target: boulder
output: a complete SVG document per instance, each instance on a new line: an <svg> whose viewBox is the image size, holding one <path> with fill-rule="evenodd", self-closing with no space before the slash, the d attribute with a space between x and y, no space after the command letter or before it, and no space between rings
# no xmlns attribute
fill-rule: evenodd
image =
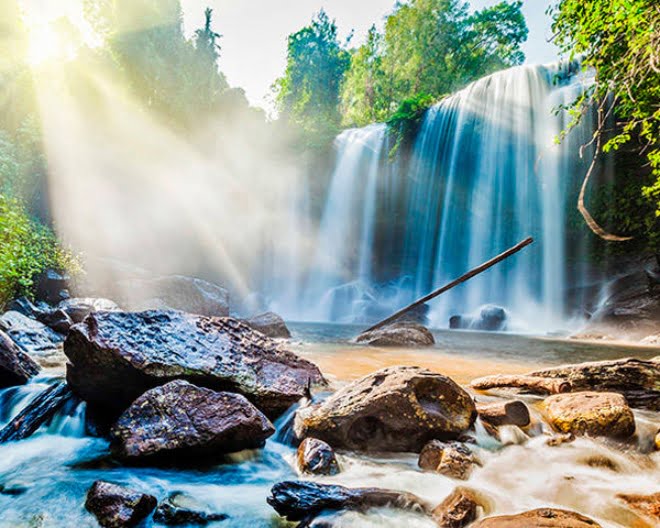
<svg viewBox="0 0 660 528"><path fill-rule="evenodd" d="M306 438L299 446L297 452L297 464L301 473L321 475L334 475L340 472L339 465L332 447L325 442L314 438Z"/></svg>
<svg viewBox="0 0 660 528"><path fill-rule="evenodd" d="M471 526L471 528L600 528L599 524L591 519L575 512L557 509L547 508L543 508L512 515L499 516L486 518Z"/></svg>
<svg viewBox="0 0 660 528"><path fill-rule="evenodd" d="M555 430L562 433L571 433L578 435L603 436L622 439L630 437L635 431L635 421L634 416L624 397L617 393L580 392L579 393L559 394L547 398L543 404L549 421Z"/></svg>
<svg viewBox="0 0 660 528"><path fill-rule="evenodd" d="M83 321L86 316L93 312L102 311L120 311L119 306L111 300L103 298L71 298L59 303L58 308L65 312L72 321L77 324Z"/></svg>
<svg viewBox="0 0 660 528"><path fill-rule="evenodd" d="M169 526L203 526L213 522L221 521L228 518L227 514L217 513L209 513L204 511L205 507L197 501L191 497L181 493L174 493L159 505L154 514L153 518L155 522Z"/></svg>
<svg viewBox="0 0 660 528"><path fill-rule="evenodd" d="M196 387L185 380L175 380L165 385L149 390L139 397L120 417L111 430L113 452L122 458L171 457L217 455L262 447L266 439L274 433L275 429L268 419L242 395Z"/></svg>
<svg viewBox="0 0 660 528"><path fill-rule="evenodd" d="M158 500L150 495L144 494L123 486L99 480L94 483L87 493L85 508L96 517L100 525L105 528L128 528L137 526L150 515L155 508Z"/></svg>
<svg viewBox="0 0 660 528"><path fill-rule="evenodd" d="M17 385L21 385L26 383L39 372L40 368L26 353L22 351L6 333L0 330L0 388L4 388Z"/></svg>
<svg viewBox="0 0 660 528"><path fill-rule="evenodd" d="M94 405L119 414L148 389L176 379L186 379L199 386L242 394L270 417L278 416L303 397L311 385L325 383L319 369L313 364L284 349L281 345L237 320L230 318L211 318L174 311L149 311L140 313L118 312L93 312L80 324L73 326L65 342L64 350L71 363L67 367L67 379L74 390L80 397Z"/></svg>
<svg viewBox="0 0 660 528"><path fill-rule="evenodd" d="M396 322L375 330L362 333L356 339L356 343L365 344L370 346L393 347L419 347L432 346L435 342L433 335L427 328L419 324L411 322Z"/></svg>
<svg viewBox="0 0 660 528"><path fill-rule="evenodd" d="M368 375L348 385L323 402L300 409L295 415L294 430L298 438L314 437L325 441L337 448L361 451L406 451L419 452L428 441L435 438L450 439L455 438L471 427L476 417L475 405L470 395L448 377L415 367L390 367Z"/></svg>
<svg viewBox="0 0 660 528"><path fill-rule="evenodd" d="M418 466L422 469L435 472L453 478L461 480L467 480L471 474L475 461L472 451L466 446L458 442L444 442L437 440L432 440L425 445L420 454L418 461Z"/></svg>
<svg viewBox="0 0 660 528"><path fill-rule="evenodd" d="M429 513L428 507L421 499L410 493L374 488L347 488L342 486L322 484L312 482L290 481L276 484L271 490L271 494L266 501L276 510L278 514L293 522L300 521L309 521L321 513L327 511L365 511L371 508L387 507L425 513Z"/></svg>
<svg viewBox="0 0 660 528"><path fill-rule="evenodd" d="M507 425L512 425L520 427L525 427L529 425L531 421L529 410L523 401L517 400L511 401L500 401L483 404L477 404L477 411L481 420L497 427Z"/></svg>
<svg viewBox="0 0 660 528"><path fill-rule="evenodd" d="M636 512L641 514L656 523L660 523L660 492L648 495L632 494L618 494L617 497L621 500L631 509Z"/></svg>
<svg viewBox="0 0 660 528"><path fill-rule="evenodd" d="M15 311L33 319L37 319L40 314L49 309L49 305L43 302L38 305L32 302L29 298L23 296L9 302L6 306L7 311Z"/></svg>
<svg viewBox="0 0 660 528"><path fill-rule="evenodd" d="M49 269L39 275L36 281L36 295L37 299L44 301L52 305L54 305L70 297L68 290L70 279L69 275L53 269Z"/></svg>
<svg viewBox="0 0 660 528"><path fill-rule="evenodd" d="M61 345L64 339L62 336L42 323L15 311L10 311L3 314L0 318L0 330L4 330L20 348L34 358L45 357L59 354Z"/></svg>
<svg viewBox="0 0 660 528"><path fill-rule="evenodd" d="M37 320L60 334L67 334L70 328L74 323L67 313L61 309L56 309L41 313L37 316Z"/></svg>
<svg viewBox="0 0 660 528"><path fill-rule="evenodd" d="M465 528L477 519L479 507L481 506L478 496L474 491L462 487L458 487L439 505L433 510L432 515L436 523L439 528Z"/></svg>
<svg viewBox="0 0 660 528"><path fill-rule="evenodd" d="M480 310L478 316L464 315L455 315L450 318L449 325L449 329L465 329L487 331L505 331L507 327L508 314L504 308L493 305L485 305Z"/></svg>
<svg viewBox="0 0 660 528"><path fill-rule="evenodd" d="M253 329L258 331L271 338L290 338L291 334L284 321L280 316L272 312L267 312L243 321Z"/></svg>
<svg viewBox="0 0 660 528"><path fill-rule="evenodd" d="M125 293L125 306L131 310L139 310L168 308L205 316L229 316L229 294L225 289L217 285L198 278L176 275L151 278L137 278L122 282L120 286Z"/></svg>

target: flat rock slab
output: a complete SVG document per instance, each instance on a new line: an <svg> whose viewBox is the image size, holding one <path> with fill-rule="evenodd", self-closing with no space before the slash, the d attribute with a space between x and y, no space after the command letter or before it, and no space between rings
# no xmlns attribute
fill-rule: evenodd
<svg viewBox="0 0 660 528"><path fill-rule="evenodd" d="M21 349L35 359L44 357L55 356L61 353L61 345L64 340L64 337L42 323L15 311L10 311L3 314L0 318L0 330L4 330Z"/></svg>
<svg viewBox="0 0 660 528"><path fill-rule="evenodd" d="M544 407L550 424L558 431L562 433L572 433L578 435L601 436L624 439L630 437L635 431L635 421L634 416L624 397L617 393L581 392L555 395L544 400Z"/></svg>
<svg viewBox="0 0 660 528"><path fill-rule="evenodd" d="M0 330L0 388L24 384L37 374L40 369L39 365L27 354L15 344L9 335Z"/></svg>
<svg viewBox="0 0 660 528"><path fill-rule="evenodd" d="M375 330L362 333L356 339L357 343L373 346L390 347L421 347L432 346L435 342L433 335L427 328L419 324L411 322L397 322Z"/></svg>
<svg viewBox="0 0 660 528"><path fill-rule="evenodd" d="M150 390L137 399L121 416L111 431L114 452L123 458L164 457L174 459L179 456L217 455L262 447L266 439L275 432L273 425L257 408L241 395L197 387L183 380L177 380Z"/></svg>
<svg viewBox="0 0 660 528"><path fill-rule="evenodd" d="M139 525L155 508L157 504L157 499L150 495L139 492L123 486L99 480L94 483L88 492L85 504L86 509L96 517L100 525L104 528L131 528Z"/></svg>
<svg viewBox="0 0 660 528"><path fill-rule="evenodd" d="M80 324L73 326L65 342L64 350L71 363L67 367L67 380L75 392L83 399L95 405L120 413L147 390L176 379L185 379L199 386L243 394L269 417L276 417L302 398L310 386L325 382L318 368L313 364L284 349L282 345L232 318L213 318L172 311L149 311L145 312L93 312Z"/></svg>
<svg viewBox="0 0 660 528"><path fill-rule="evenodd" d="M575 512L556 509L545 508L530 511L514 515L491 517L484 519L471 526L471 528L601 528L601 525L589 518Z"/></svg>
<svg viewBox="0 0 660 528"><path fill-rule="evenodd" d="M336 448L363 451L419 452L429 440L438 438L453 439L471 427L476 417L475 405L470 395L448 377L415 367L390 367L371 374L348 385L320 404L302 408L295 415L294 430L298 438L314 437L323 440Z"/></svg>

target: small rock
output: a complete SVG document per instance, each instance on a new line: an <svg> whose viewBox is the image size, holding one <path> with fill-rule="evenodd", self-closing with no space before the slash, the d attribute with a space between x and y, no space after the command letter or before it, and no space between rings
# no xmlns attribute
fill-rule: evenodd
<svg viewBox="0 0 660 528"><path fill-rule="evenodd" d="M419 452L428 441L434 438L456 438L471 427L476 417L475 405L470 395L448 377L415 367L390 367L371 374L346 386L321 403L302 408L295 414L294 431L298 438L314 437L325 441L336 448L363 451L398 451Z"/></svg>
<svg viewBox="0 0 660 528"><path fill-rule="evenodd" d="M624 397L617 393L578 392L551 396L544 401L544 406L550 423L559 432L579 435L602 436L624 439L629 437L635 432L635 423L634 416Z"/></svg>
<svg viewBox="0 0 660 528"><path fill-rule="evenodd" d="M449 325L450 329L465 329L487 331L502 331L506 330L507 326L508 315L505 309L501 307L493 305L486 305L482 307L478 316L464 315L455 315L450 318Z"/></svg>
<svg viewBox="0 0 660 528"><path fill-rule="evenodd" d="M648 495L630 494L618 494L617 497L625 502L628 507L656 522L660 522L660 492Z"/></svg>
<svg viewBox="0 0 660 528"><path fill-rule="evenodd" d="M99 480L94 483L88 492L85 504L86 509L96 517L100 525L105 528L128 528L135 527L148 517L155 508L158 500L150 495L144 494L123 486Z"/></svg>
<svg viewBox="0 0 660 528"><path fill-rule="evenodd" d="M69 298L68 285L71 279L67 274L51 269L44 271L37 279L36 294L37 299L42 300L50 304L55 305L64 300Z"/></svg>
<svg viewBox="0 0 660 528"><path fill-rule="evenodd" d="M298 521L309 521L324 511L340 511L344 510L365 511L371 508L384 507L414 511L428 514L429 510L427 505L420 499L413 494L376 488L347 488L342 486L322 484L312 482L290 481L276 484L271 490L271 494L266 501L276 510L278 514L293 522Z"/></svg>
<svg viewBox="0 0 660 528"><path fill-rule="evenodd" d="M477 411L481 419L496 427L507 425L512 425L520 427L525 427L529 425L531 421L529 410L523 402L518 400L506 401L483 404L477 404Z"/></svg>
<svg viewBox="0 0 660 528"><path fill-rule="evenodd" d="M306 438L299 446L297 452L297 459L298 467L302 473L321 475L336 475L340 470L333 448L325 442L314 438Z"/></svg>
<svg viewBox="0 0 660 528"><path fill-rule="evenodd" d="M397 322L372 331L365 332L359 335L356 340L357 343L364 344L371 346L392 347L421 347L432 346L435 342L433 335L427 328L419 324L411 322Z"/></svg>
<svg viewBox="0 0 660 528"><path fill-rule="evenodd" d="M64 310L60 309L44 312L37 316L37 320L57 332L66 335L73 324L74 324L72 320Z"/></svg>
<svg viewBox="0 0 660 528"><path fill-rule="evenodd" d="M226 392L216 392L209 389L197 387L183 380L177 380L145 392L122 414L112 429L113 449L120 457L127 458L173 455L217 455L262 447L266 439L275 432L274 427L266 417L243 396Z"/></svg>
<svg viewBox="0 0 660 528"><path fill-rule="evenodd" d="M266 312L266 313L247 319L244 322L253 329L258 331L271 338L290 338L291 334L284 321L280 316L272 312Z"/></svg>
<svg viewBox="0 0 660 528"><path fill-rule="evenodd" d="M16 345L9 335L0 330L0 388L4 388L17 385L22 385L26 383L40 371L40 367L22 350Z"/></svg>
<svg viewBox="0 0 660 528"><path fill-rule="evenodd" d="M75 324L82 322L90 313L100 311L120 311L119 306L111 300L103 298L71 298L59 303L58 308L64 311Z"/></svg>
<svg viewBox="0 0 660 528"><path fill-rule="evenodd" d="M155 512L153 517L156 522L170 526L189 525L202 526L214 522L222 521L228 518L227 514L217 513L208 513L203 511L203 506L193 499L181 493L175 493L159 505Z"/></svg>
<svg viewBox="0 0 660 528"><path fill-rule="evenodd" d="M600 525L591 519L575 512L557 509L548 508L543 508L518 514L485 518L469 528L601 528Z"/></svg>
<svg viewBox="0 0 660 528"><path fill-rule="evenodd" d="M580 460L580 462L590 467L600 468L609 470L615 472L619 471L619 465L613 460L603 455L590 455Z"/></svg>
<svg viewBox="0 0 660 528"><path fill-rule="evenodd" d="M479 507L483 507L478 498L475 492L467 488L457 487L443 502L434 509L432 515L439 528L464 528L477 519Z"/></svg>
<svg viewBox="0 0 660 528"><path fill-rule="evenodd" d="M461 480L467 480L475 463L472 451L466 446L457 442L446 443L438 440L432 440L425 445L420 454L418 461L418 466L422 469L436 472L449 477Z"/></svg>
<svg viewBox="0 0 660 528"><path fill-rule="evenodd" d="M573 442L575 439L575 435L572 433L568 433L564 434L557 434L553 436L546 440L546 445L552 447L556 447L564 444Z"/></svg>

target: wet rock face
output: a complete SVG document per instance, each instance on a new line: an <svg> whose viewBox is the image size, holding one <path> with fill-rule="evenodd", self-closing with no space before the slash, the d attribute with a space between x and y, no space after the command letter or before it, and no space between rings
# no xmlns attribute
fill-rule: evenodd
<svg viewBox="0 0 660 528"><path fill-rule="evenodd" d="M484 519L471 526L471 528L579 528L601 528L599 524L589 518L574 512L556 509L545 508L530 511L514 515L491 517Z"/></svg>
<svg viewBox="0 0 660 528"><path fill-rule="evenodd" d="M472 451L466 446L458 442L442 442L438 440L432 440L423 447L418 460L418 466L422 469L429 471L433 471L451 478L462 480L467 480L471 474L475 461Z"/></svg>
<svg viewBox="0 0 660 528"><path fill-rule="evenodd" d="M373 346L392 347L419 347L432 346L435 342L433 335L427 328L419 324L411 322L397 322L372 331L365 332L357 337L356 342L362 344Z"/></svg>
<svg viewBox="0 0 660 528"><path fill-rule="evenodd" d="M297 452L297 462L299 470L303 473L321 475L334 475L340 472L339 465L334 452L330 445L320 440L312 438L306 438L299 446Z"/></svg>
<svg viewBox="0 0 660 528"><path fill-rule="evenodd" d="M439 528L464 528L477 519L478 514L479 502L476 494L471 490L460 487L454 490L443 502L434 509L432 514L436 523Z"/></svg>
<svg viewBox="0 0 660 528"><path fill-rule="evenodd" d="M39 372L40 368L26 353L22 351L6 333L0 330L0 388L21 385L26 383Z"/></svg>
<svg viewBox="0 0 660 528"><path fill-rule="evenodd" d="M324 511L340 511L344 510L365 511L370 508L387 507L425 513L429 513L427 505L420 499L413 494L376 488L347 488L342 486L321 484L310 482L293 481L277 483L271 490L271 494L266 501L276 510L279 515L290 521L309 521Z"/></svg>
<svg viewBox="0 0 660 528"><path fill-rule="evenodd" d="M308 386L324 382L322 375L315 365L282 348L279 344L232 318L210 318L173 311L149 311L140 313L118 312L98 312L90 314L83 323L73 326L63 348L71 363L67 367L67 380L75 392L83 399L94 405L119 413L147 390L176 379L186 379L199 386L243 394L269 417L276 417L304 396Z"/></svg>
<svg viewBox="0 0 660 528"><path fill-rule="evenodd" d="M267 312L243 321L253 329L258 331L271 338L290 338L291 334L284 321L280 316L272 312Z"/></svg>
<svg viewBox="0 0 660 528"><path fill-rule="evenodd" d="M561 394L549 397L543 402L549 422L559 432L579 435L600 436L623 439L630 437L635 431L635 423L634 416L625 399L622 395L615 393L580 392L576 393Z"/></svg>
<svg viewBox="0 0 660 528"><path fill-rule="evenodd" d="M15 311L10 311L3 314L0 318L0 330L4 330L20 348L34 358L40 358L58 355L61 353L60 347L64 339L64 337L42 323Z"/></svg>
<svg viewBox="0 0 660 528"><path fill-rule="evenodd" d="M145 518L149 516L156 506L157 502L156 498L119 485L103 481L96 481L88 491L85 505L86 509L96 517L100 525L105 528L131 528L139 525Z"/></svg>
<svg viewBox="0 0 660 528"><path fill-rule="evenodd" d="M66 313L73 322L77 324L83 321L86 316L93 312L102 311L119 311L120 309L116 303L108 299L100 298L71 298L59 303L58 308Z"/></svg>
<svg viewBox="0 0 660 528"><path fill-rule="evenodd" d="M66 274L55 270L49 269L40 275L37 279L36 293L37 299L45 301L50 304L56 304L70 297L68 290L68 285L70 281L70 277Z"/></svg>
<svg viewBox="0 0 660 528"><path fill-rule="evenodd" d="M155 512L153 517L155 522L170 526L204 526L210 523L224 520L228 518L227 514L217 513L209 513L204 510L204 506L189 496L179 493L175 493L169 497L159 505Z"/></svg>
<svg viewBox="0 0 660 528"><path fill-rule="evenodd" d="M266 439L274 433L275 429L268 419L243 396L231 393L219 392L197 387L183 380L177 380L150 390L138 398L121 416L111 431L114 452L123 458L217 455L262 447Z"/></svg>
<svg viewBox="0 0 660 528"><path fill-rule="evenodd" d="M488 331L502 331L506 330L508 317L506 310L502 307L491 305L485 305L481 310L477 317L466 315L456 315L451 317L449 323L450 329L464 329Z"/></svg>
<svg viewBox="0 0 660 528"><path fill-rule="evenodd" d="M648 495L630 494L621 494L617 495L617 498L623 501L629 508L647 518L655 523L660 523L660 492Z"/></svg>
<svg viewBox="0 0 660 528"><path fill-rule="evenodd" d="M336 448L377 452L419 452L429 440L437 438L451 439L457 437L472 425L476 416L475 404L469 394L449 378L417 367L390 367L371 374L345 387L320 404L302 408L295 415L294 430L298 438L314 437L325 441Z"/></svg>

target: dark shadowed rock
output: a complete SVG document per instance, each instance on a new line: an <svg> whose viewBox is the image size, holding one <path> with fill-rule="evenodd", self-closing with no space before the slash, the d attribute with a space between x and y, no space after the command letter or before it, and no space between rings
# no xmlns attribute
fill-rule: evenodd
<svg viewBox="0 0 660 528"><path fill-rule="evenodd" d="M314 438L306 438L299 446L297 452L297 462L299 470L303 473L322 475L336 475L340 470L333 448L325 442Z"/></svg>
<svg viewBox="0 0 660 528"><path fill-rule="evenodd" d="M100 525L105 528L128 528L135 527L148 517L155 508L158 500L150 495L144 494L123 486L99 480L94 483L87 493L85 508L96 517Z"/></svg>
<svg viewBox="0 0 660 528"><path fill-rule="evenodd" d="M37 317L37 320L60 334L67 334L71 326L74 324L72 320L65 311L58 309L44 312Z"/></svg>
<svg viewBox="0 0 660 528"><path fill-rule="evenodd" d="M548 508L544 508L513 515L490 517L482 520L471 526L471 528L600 528L600 525L591 519L575 512Z"/></svg>
<svg viewBox="0 0 660 528"><path fill-rule="evenodd" d="M208 316L229 316L229 294L225 289L217 285L201 279L179 275L172 275L152 279L138 278L125 281L121 285L126 297L124 305L131 310L161 309L166 308L179 310L194 314Z"/></svg>
<svg viewBox="0 0 660 528"><path fill-rule="evenodd" d="M26 383L39 372L40 368L33 360L14 343L10 336L0 330L0 388L3 388L16 385L21 385Z"/></svg>
<svg viewBox="0 0 660 528"><path fill-rule="evenodd" d="M506 310L502 307L491 305L486 305L481 308L478 316L464 315L455 315L450 318L449 325L450 329L464 329L488 331L502 331L506 330L508 317Z"/></svg>
<svg viewBox="0 0 660 528"><path fill-rule="evenodd" d="M120 413L146 390L176 379L186 379L199 386L243 394L268 416L277 416L304 396L310 385L324 382L322 375L315 365L282 348L278 343L233 318L210 318L173 311L150 311L138 313L118 312L98 312L90 314L83 323L73 326L65 343L65 352L71 363L67 368L67 378L73 390L89 403Z"/></svg>
<svg viewBox="0 0 660 528"><path fill-rule="evenodd" d="M418 461L418 466L422 469L429 471L433 471L451 478L462 480L468 479L475 463L475 461L472 451L465 445L458 442L444 442L437 440L432 440L425 445L420 454Z"/></svg>
<svg viewBox="0 0 660 528"><path fill-rule="evenodd" d="M23 296L9 302L6 306L6 311L16 311L28 317L35 319L50 307L45 303L39 303L39 305L32 302L29 298Z"/></svg>
<svg viewBox="0 0 660 528"><path fill-rule="evenodd" d="M167 384L147 391L134 402L121 416L111 431L114 452L124 458L159 456L186 456L217 455L262 447L266 439L276 431L268 419L242 395L197 387L183 380L176 380Z"/></svg>
<svg viewBox="0 0 660 528"><path fill-rule="evenodd" d="M356 339L357 343L373 346L394 347L398 346L405 347L417 347L432 346L435 342L433 335L427 328L419 324L411 322L397 322L378 329L360 334Z"/></svg>
<svg viewBox="0 0 660 528"><path fill-rule="evenodd" d="M342 486L321 484L310 482L290 481L276 484L271 490L271 494L266 501L276 510L279 515L290 521L308 521L325 511L340 511L344 510L365 511L371 508L382 507L388 507L424 513L429 513L429 508L421 499L409 493L373 488L347 488Z"/></svg>
<svg viewBox="0 0 660 528"><path fill-rule="evenodd" d="M481 506L479 498L475 492L467 488L458 487L439 505L434 509L432 514L435 521L439 528L465 528L477 519L479 508Z"/></svg>
<svg viewBox="0 0 660 528"><path fill-rule="evenodd" d="M249 326L253 329L258 331L271 338L290 338L291 334L284 321L280 316L272 312L268 312L258 315L244 321Z"/></svg>
<svg viewBox="0 0 660 528"><path fill-rule="evenodd" d="M64 311L74 323L79 323L83 321L86 316L93 312L102 311L120 311L119 306L111 300L102 298L71 298L59 303L58 308Z"/></svg>
<svg viewBox="0 0 660 528"><path fill-rule="evenodd" d="M153 519L157 522L169 526L203 526L212 522L216 522L224 520L228 518L227 514L217 513L209 513L205 511L205 506L189 496L181 493L175 493L169 497L159 505L154 514Z"/></svg>
<svg viewBox="0 0 660 528"><path fill-rule="evenodd" d="M300 409L296 414L294 429L298 438L314 437L324 440L334 447L363 451L406 451L419 452L428 441L435 438L453 439L457 437L472 425L476 416L475 405L470 395L448 377L415 367L390 367L371 374L344 387L322 403Z"/></svg>
<svg viewBox="0 0 660 528"><path fill-rule="evenodd" d="M15 311L10 311L3 314L0 318L0 330L4 330L20 348L34 358L46 357L60 354L60 348L64 338L59 334L39 321L35 320Z"/></svg>
<svg viewBox="0 0 660 528"><path fill-rule="evenodd" d="M617 393L580 392L578 393L558 394L544 400L544 407L550 424L558 431L562 433L572 433L578 435L603 436L624 439L630 437L635 431L635 421L634 416L624 397Z"/></svg>
<svg viewBox="0 0 660 528"><path fill-rule="evenodd" d="M36 284L36 295L37 299L42 300L50 304L54 305L70 297L68 290L70 279L69 275L52 269L48 269L37 277Z"/></svg>

